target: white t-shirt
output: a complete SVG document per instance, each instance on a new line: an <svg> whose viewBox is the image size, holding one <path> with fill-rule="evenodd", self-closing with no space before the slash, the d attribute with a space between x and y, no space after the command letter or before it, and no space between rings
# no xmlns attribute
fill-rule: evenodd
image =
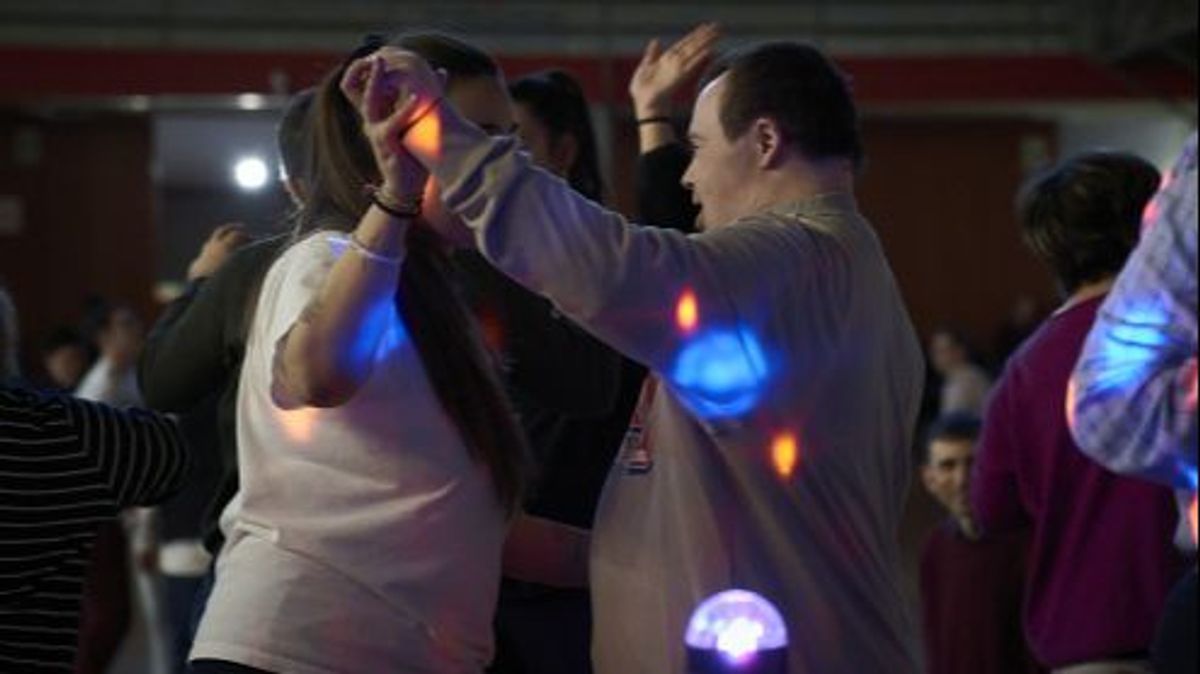
<svg viewBox="0 0 1200 674"><path fill-rule="evenodd" d="M241 489L221 518L227 541L218 561L216 583L190 657L221 659L279 672L318 673L399 672L441 674L479 672L491 657L491 619L497 592L505 519L485 468L471 460L460 435L440 405L393 303L380 309L388 324L368 380L350 401L336 408L282 410L271 397L272 363L278 343L318 291L347 242L341 234L318 233L292 246L270 269L264 281L241 375L237 425Z"/></svg>

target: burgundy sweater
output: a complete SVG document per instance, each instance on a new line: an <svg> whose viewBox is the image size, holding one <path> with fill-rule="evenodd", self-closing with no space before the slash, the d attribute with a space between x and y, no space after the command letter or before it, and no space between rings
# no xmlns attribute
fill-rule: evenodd
<svg viewBox="0 0 1200 674"><path fill-rule="evenodd" d="M1026 644L1021 625L1021 608L1026 576L1029 535L1024 530L973 540L966 538L952 519L947 519L931 533L925 544L921 560L921 586L923 626L928 674L1037 674L1044 671L1037 666Z"/></svg>
<svg viewBox="0 0 1200 674"><path fill-rule="evenodd" d="M981 528L991 534L1031 525L1032 533L1029 579L1025 590L1025 630L1034 653L1042 665L1057 667L1101 659L1141 656L1148 650L1166 595L1184 567L1171 543L1177 518L1170 489L1111 473L1084 455L1074 444L1066 422L1065 401L1068 380L1102 298L1094 298L1052 316L1010 360L988 406L972 483L972 505Z"/></svg>

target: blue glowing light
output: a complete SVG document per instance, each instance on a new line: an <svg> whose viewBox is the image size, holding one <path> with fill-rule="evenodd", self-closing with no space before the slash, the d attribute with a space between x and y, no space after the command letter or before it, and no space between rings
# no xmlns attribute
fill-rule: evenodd
<svg viewBox="0 0 1200 674"><path fill-rule="evenodd" d="M356 365L381 362L405 341L406 335L402 321L391 298L379 302L368 310L354 342L350 346L350 361Z"/></svg>
<svg viewBox="0 0 1200 674"><path fill-rule="evenodd" d="M733 417L751 411L760 398L769 374L767 358L759 340L748 328L706 330L687 340L678 355L671 373L671 380L688 403L701 416L707 418Z"/></svg>
<svg viewBox="0 0 1200 674"><path fill-rule="evenodd" d="M1160 359L1164 346L1171 340L1167 330L1171 320L1161 308L1147 304L1136 308L1120 318L1119 322L1112 324L1103 341L1101 352L1103 378L1095 383L1102 389L1123 389L1141 380L1149 369Z"/></svg>
<svg viewBox="0 0 1200 674"><path fill-rule="evenodd" d="M1188 485L1188 490L1192 492L1197 492L1200 487L1200 478L1198 478L1198 473L1197 466L1189 462L1182 457L1180 460L1183 465L1179 471L1184 477Z"/></svg>
<svg viewBox="0 0 1200 674"><path fill-rule="evenodd" d="M367 309L357 335L348 349L349 362L356 368L365 368L371 363L378 363L386 359L407 340L407 331L392 296L385 296ZM339 235L331 235L326 239L335 258L339 258L349 250L350 246L348 239Z"/></svg>
<svg viewBox="0 0 1200 674"><path fill-rule="evenodd" d="M787 627L780 613L770 601L755 593L743 590L727 590L704 601L691 615L684 641L689 648L718 653L731 664L744 663L760 652L785 648L788 644Z"/></svg>

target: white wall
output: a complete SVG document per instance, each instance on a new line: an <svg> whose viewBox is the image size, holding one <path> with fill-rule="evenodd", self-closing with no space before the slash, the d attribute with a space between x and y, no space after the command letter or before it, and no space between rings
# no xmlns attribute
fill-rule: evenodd
<svg viewBox="0 0 1200 674"><path fill-rule="evenodd" d="M1059 143L1060 157L1065 158L1087 150L1104 149L1132 152L1152 162L1162 170L1169 169L1188 136L1194 131L1195 110L1172 108L1165 105L1147 105L1132 106L1093 106L1064 110L1059 117Z"/></svg>

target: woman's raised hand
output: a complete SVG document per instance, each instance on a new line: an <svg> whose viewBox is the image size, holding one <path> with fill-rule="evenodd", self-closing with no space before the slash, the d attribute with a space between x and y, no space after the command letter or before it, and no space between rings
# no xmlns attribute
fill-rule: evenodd
<svg viewBox="0 0 1200 674"><path fill-rule="evenodd" d="M404 147L404 135L423 117L434 110L442 96L442 80L418 55L393 47L384 47L375 53L354 62L347 68L341 82L341 90L358 112L362 121L363 132L371 147L384 184L380 188L385 194L395 197L404 197L422 193L428 173Z"/></svg>
<svg viewBox="0 0 1200 674"><path fill-rule="evenodd" d="M671 96L678 87L695 75L712 54L720 36L719 26L714 23L707 23L699 26L664 51L657 39L650 41L629 83L629 91L634 103L636 115L643 118L670 114Z"/></svg>

